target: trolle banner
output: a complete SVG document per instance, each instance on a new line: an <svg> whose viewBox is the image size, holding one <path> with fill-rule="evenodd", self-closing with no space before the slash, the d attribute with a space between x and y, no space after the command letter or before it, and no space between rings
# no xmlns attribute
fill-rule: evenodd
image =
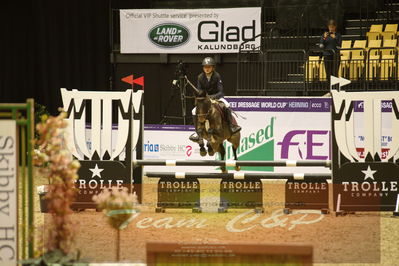
<svg viewBox="0 0 399 266"><path fill-rule="evenodd" d="M244 48L254 48L260 46L260 38L255 39L255 36L261 33L261 7L254 8L203 9L124 9L120 10L120 33L121 53L231 53L238 53L241 44L245 41Z"/></svg>

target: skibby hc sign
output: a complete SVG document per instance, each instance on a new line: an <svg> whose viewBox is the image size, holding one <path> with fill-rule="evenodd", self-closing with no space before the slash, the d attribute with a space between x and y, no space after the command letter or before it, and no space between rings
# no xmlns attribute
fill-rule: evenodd
<svg viewBox="0 0 399 266"><path fill-rule="evenodd" d="M140 9L120 10L121 53L230 53L234 53L238 52L242 43L246 42L242 48L247 49L252 49L260 46L260 38L255 38L261 31L260 17L261 15L261 8L255 8L204 9Z"/></svg>

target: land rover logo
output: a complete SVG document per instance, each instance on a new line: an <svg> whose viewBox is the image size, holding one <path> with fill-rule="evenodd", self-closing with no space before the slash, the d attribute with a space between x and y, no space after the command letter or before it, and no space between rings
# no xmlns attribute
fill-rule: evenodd
<svg viewBox="0 0 399 266"><path fill-rule="evenodd" d="M154 27L150 30L149 34L149 38L152 42L158 46L165 48L173 48L181 45L187 42L189 38L189 33L188 29L181 25L175 24L162 24Z"/></svg>

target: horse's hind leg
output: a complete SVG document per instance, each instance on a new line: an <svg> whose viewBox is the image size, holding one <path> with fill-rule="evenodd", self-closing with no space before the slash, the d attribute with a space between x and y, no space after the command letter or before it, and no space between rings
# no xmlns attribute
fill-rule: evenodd
<svg viewBox="0 0 399 266"><path fill-rule="evenodd" d="M237 155L237 146L235 149L233 146L233 153L235 161L237 161L238 160ZM240 166L236 165L235 168L236 171L240 171Z"/></svg>
<svg viewBox="0 0 399 266"><path fill-rule="evenodd" d="M225 158L225 149L223 145L223 143L219 144L219 151L221 158L221 160L224 160ZM228 172L225 165L224 165L220 167L222 168L221 169L223 173L227 173Z"/></svg>
<svg viewBox="0 0 399 266"><path fill-rule="evenodd" d="M237 154L237 150L239 145L240 137L239 133L238 132L238 136L235 136L232 138L228 140L232 143L232 147L234 158L234 160L237 161L238 159ZM241 170L240 169L240 166L237 166L236 164L235 169L237 171Z"/></svg>

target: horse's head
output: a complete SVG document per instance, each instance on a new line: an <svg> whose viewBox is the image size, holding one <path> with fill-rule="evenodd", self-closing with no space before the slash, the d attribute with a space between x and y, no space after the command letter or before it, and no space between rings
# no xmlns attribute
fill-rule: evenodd
<svg viewBox="0 0 399 266"><path fill-rule="evenodd" d="M195 97L196 113L198 120L200 123L204 123L206 120L211 111L211 102L210 97L206 94L200 94L202 95L198 95Z"/></svg>

